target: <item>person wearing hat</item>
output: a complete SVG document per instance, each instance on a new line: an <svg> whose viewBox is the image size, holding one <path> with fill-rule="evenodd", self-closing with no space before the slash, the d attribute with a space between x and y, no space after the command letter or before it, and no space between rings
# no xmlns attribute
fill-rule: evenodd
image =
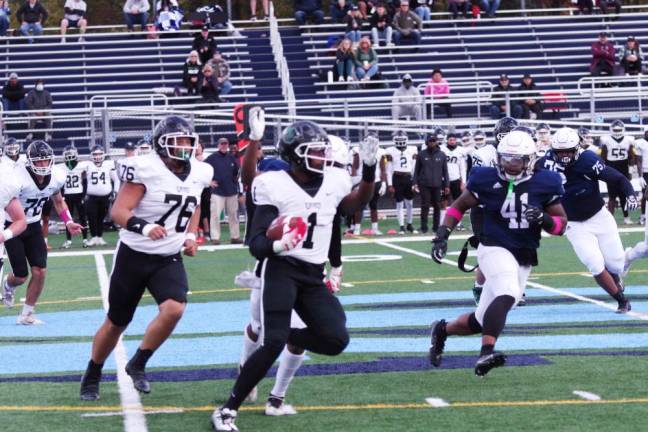
<svg viewBox="0 0 648 432"><path fill-rule="evenodd" d="M214 37L209 34L210 29L208 25L204 25L201 29L200 33L195 36L192 46L192 50L194 50L198 53L201 64L206 64L212 57L217 48L217 45Z"/></svg>
<svg viewBox="0 0 648 432"><path fill-rule="evenodd" d="M420 92L417 87L413 85L412 77L409 73L402 75L402 82L400 87L394 91L392 101L392 116L393 120L397 120L402 117L408 117L411 119L422 120L422 114L421 103L422 101Z"/></svg>
<svg viewBox="0 0 648 432"><path fill-rule="evenodd" d="M500 74L498 85L493 88L493 96L491 100L490 115L492 119L497 120L506 115L507 115L506 108L506 93L508 93L511 98L514 96L513 89L510 84L510 80L507 74ZM519 114L516 110L516 102L510 98L509 104L511 113L515 118L515 114Z"/></svg>
<svg viewBox="0 0 648 432"><path fill-rule="evenodd" d="M625 75L638 75L642 70L642 52L639 43L634 36L629 36L624 47L621 63L624 69Z"/></svg>
<svg viewBox="0 0 648 432"><path fill-rule="evenodd" d="M346 24L346 32L345 36L349 39L356 45L360 40L362 36L361 30L363 23L363 17L357 5L353 5L351 9L347 15L344 19L344 23Z"/></svg>
<svg viewBox="0 0 648 432"><path fill-rule="evenodd" d="M422 20L418 15L410 10L409 1L405 0L401 0L399 9L395 14L392 23L394 30L394 41L396 45L401 45L401 43L407 40L416 45L420 44L422 27Z"/></svg>
<svg viewBox="0 0 648 432"><path fill-rule="evenodd" d="M11 72L8 80L5 84L2 91L2 103L4 111L20 111L25 109L25 104L24 100L26 92L22 83L19 81L18 76L15 72Z"/></svg>
<svg viewBox="0 0 648 432"><path fill-rule="evenodd" d="M592 59L590 69L592 76L613 75L614 67L616 61L614 44L608 40L608 34L605 32L600 32L598 40L591 45Z"/></svg>
<svg viewBox="0 0 648 432"><path fill-rule="evenodd" d="M413 178L413 189L421 194L420 232L424 234L428 232L428 217L431 205L433 209L433 220L432 231L436 232L440 224L441 204L442 194L449 194L449 180L447 160L446 154L440 148L437 137L435 133L428 133L425 138L425 142L426 148L419 152L416 159Z"/></svg>
<svg viewBox="0 0 648 432"><path fill-rule="evenodd" d="M517 89L517 97L520 98L515 106L514 118L518 118L529 119L532 111L535 115L537 120L541 120L543 111L542 101L536 85L531 75L527 73L523 77L521 82Z"/></svg>
<svg viewBox="0 0 648 432"><path fill-rule="evenodd" d="M125 17L128 32L132 32L135 25L140 25L141 31L145 31L149 16L148 12L150 9L150 5L148 0L127 0L124 5L123 10Z"/></svg>

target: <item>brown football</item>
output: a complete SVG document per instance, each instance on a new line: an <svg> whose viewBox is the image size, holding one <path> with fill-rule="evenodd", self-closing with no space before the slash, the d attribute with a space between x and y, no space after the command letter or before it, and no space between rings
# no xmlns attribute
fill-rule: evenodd
<svg viewBox="0 0 648 432"><path fill-rule="evenodd" d="M286 222L286 218L291 218L288 222L290 227L295 227L302 223L303 223L302 218L298 216L291 217L287 215L281 215L274 219L266 231L266 237L272 240L279 240L282 238L284 231L284 226Z"/></svg>

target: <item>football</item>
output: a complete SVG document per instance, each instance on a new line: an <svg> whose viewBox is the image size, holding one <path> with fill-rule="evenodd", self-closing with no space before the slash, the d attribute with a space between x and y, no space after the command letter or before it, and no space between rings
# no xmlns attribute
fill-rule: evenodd
<svg viewBox="0 0 648 432"><path fill-rule="evenodd" d="M305 224L302 218L298 216L281 215L274 219L266 231L266 237L272 240L280 240L284 233L284 227L287 223L290 228L294 228Z"/></svg>

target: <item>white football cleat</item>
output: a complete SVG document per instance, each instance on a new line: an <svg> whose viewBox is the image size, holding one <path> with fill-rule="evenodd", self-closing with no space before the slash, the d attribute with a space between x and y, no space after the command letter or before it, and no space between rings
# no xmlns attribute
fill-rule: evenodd
<svg viewBox="0 0 648 432"><path fill-rule="evenodd" d="M3 283L3 301L4 305L8 308L12 308L14 306L15 294L16 287L10 287L8 284L8 276L5 276Z"/></svg>
<svg viewBox="0 0 648 432"><path fill-rule="evenodd" d="M272 416L276 416L293 415L298 414L296 410L292 405L284 403L284 399L274 396L270 396L265 406L265 415Z"/></svg>
<svg viewBox="0 0 648 432"><path fill-rule="evenodd" d="M629 247L625 249L624 260L624 266L622 274L623 277L625 277L629 271L632 264L632 263L629 259L629 254L632 249L633 248Z"/></svg>
<svg viewBox="0 0 648 432"><path fill-rule="evenodd" d="M102 237L97 237L95 241L97 246L106 246L107 244Z"/></svg>
<svg viewBox="0 0 648 432"><path fill-rule="evenodd" d="M66 240L60 247L60 249L69 249L72 245L72 241L70 240Z"/></svg>
<svg viewBox="0 0 648 432"><path fill-rule="evenodd" d="M26 314L21 314L17 317L16 324L19 325L41 325L45 323L43 321L38 319L33 312L30 312Z"/></svg>
<svg viewBox="0 0 648 432"><path fill-rule="evenodd" d="M243 288L256 289L260 289L261 285L261 280L255 274L255 273L248 270L245 270L235 276L234 283L237 286Z"/></svg>
<svg viewBox="0 0 648 432"><path fill-rule="evenodd" d="M88 240L85 240L85 243L86 247L92 247L97 245L96 243L96 239L97 238L93 237Z"/></svg>
<svg viewBox="0 0 648 432"><path fill-rule="evenodd" d="M633 223L633 222L629 217L625 217L624 220L624 224L627 225L632 225Z"/></svg>
<svg viewBox="0 0 648 432"><path fill-rule="evenodd" d="M86 239L83 239L82 243L82 247L85 248L89 248L87 247L91 246L90 241Z"/></svg>
<svg viewBox="0 0 648 432"><path fill-rule="evenodd" d="M213 412L212 417L212 426L214 431L219 432L239 431L235 424L237 413L235 410L231 410L227 408L218 408Z"/></svg>

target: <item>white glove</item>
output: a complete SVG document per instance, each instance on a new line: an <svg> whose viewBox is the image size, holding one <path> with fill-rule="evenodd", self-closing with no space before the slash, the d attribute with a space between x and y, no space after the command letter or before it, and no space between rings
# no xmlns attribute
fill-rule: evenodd
<svg viewBox="0 0 648 432"><path fill-rule="evenodd" d="M625 208L626 211L632 211L636 210L639 206L639 202L638 201L634 195L633 195L626 197L626 201Z"/></svg>
<svg viewBox="0 0 648 432"><path fill-rule="evenodd" d="M283 235L281 239L274 241L273 246L274 253L278 253L288 251L298 248L304 240L307 230L307 226L302 218L298 218L298 222L295 226L291 227L290 224L291 217L287 217L283 227Z"/></svg>
<svg viewBox="0 0 648 432"><path fill-rule="evenodd" d="M343 267L342 265L339 267L331 267L331 268L326 285L328 289L331 293L336 293L340 291L342 281L343 273Z"/></svg>
<svg viewBox="0 0 648 432"><path fill-rule="evenodd" d="M266 122L265 121L265 113L263 107L259 106L254 106L250 108L248 117L249 135L249 139L252 141L261 141L264 135Z"/></svg>
<svg viewBox="0 0 648 432"><path fill-rule="evenodd" d="M379 144L378 138L372 135L369 135L360 143L359 148L359 154L360 158L364 165L369 166L374 166L377 162L377 155Z"/></svg>
<svg viewBox="0 0 648 432"><path fill-rule="evenodd" d="M647 184L646 181L643 177L644 176L640 176L639 179L639 183L640 187L642 190L646 188Z"/></svg>
<svg viewBox="0 0 648 432"><path fill-rule="evenodd" d="M386 182L381 182L380 187L378 191L379 196L384 196L387 190L387 187Z"/></svg>

